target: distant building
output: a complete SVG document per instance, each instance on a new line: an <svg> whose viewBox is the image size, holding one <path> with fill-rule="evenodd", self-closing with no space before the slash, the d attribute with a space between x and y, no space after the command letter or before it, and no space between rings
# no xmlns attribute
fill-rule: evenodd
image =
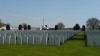
<svg viewBox="0 0 100 56"><path fill-rule="evenodd" d="M6 27L4 26L0 28L0 30L6 30Z"/></svg>

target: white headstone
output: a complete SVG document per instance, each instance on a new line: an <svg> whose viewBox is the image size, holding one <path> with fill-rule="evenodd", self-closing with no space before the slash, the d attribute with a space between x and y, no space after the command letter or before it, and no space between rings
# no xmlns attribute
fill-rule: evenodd
<svg viewBox="0 0 100 56"><path fill-rule="evenodd" d="M51 37L49 34L49 40L48 41L49 43L47 44L52 45L54 46L54 38L51 34Z"/></svg>
<svg viewBox="0 0 100 56"><path fill-rule="evenodd" d="M10 44L10 40L11 36L8 34L7 33L4 37L4 40L5 44Z"/></svg>
<svg viewBox="0 0 100 56"><path fill-rule="evenodd" d="M56 36L54 36L54 45L56 46L60 46L60 37Z"/></svg>
<svg viewBox="0 0 100 56"><path fill-rule="evenodd" d="M34 45L34 36L30 36L32 35L28 36L28 43L32 45Z"/></svg>
<svg viewBox="0 0 100 56"><path fill-rule="evenodd" d="M11 34L11 42L10 40L11 44L15 44L16 46L16 34Z"/></svg>
<svg viewBox="0 0 100 56"><path fill-rule="evenodd" d="M25 35L23 34L21 35L22 39L22 44L28 45L28 37Z"/></svg>
<svg viewBox="0 0 100 56"><path fill-rule="evenodd" d="M36 45L41 45L41 36L36 36L35 39L36 43L35 41Z"/></svg>
<svg viewBox="0 0 100 56"><path fill-rule="evenodd" d="M21 35L20 35L16 37L16 43L20 45L22 45L22 39Z"/></svg>
<svg viewBox="0 0 100 56"><path fill-rule="evenodd" d="M42 43L43 45L47 45L48 38L48 34L44 34L46 35L43 35L42 39Z"/></svg>
<svg viewBox="0 0 100 56"><path fill-rule="evenodd" d="M2 34L0 37L0 44L3 44L4 41L3 37L4 38Z"/></svg>

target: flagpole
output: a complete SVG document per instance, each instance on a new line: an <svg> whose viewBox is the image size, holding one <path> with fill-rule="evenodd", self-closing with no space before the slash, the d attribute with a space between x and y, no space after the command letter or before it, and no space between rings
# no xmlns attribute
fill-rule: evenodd
<svg viewBox="0 0 100 56"><path fill-rule="evenodd" d="M43 19L43 29L44 27L44 17Z"/></svg>

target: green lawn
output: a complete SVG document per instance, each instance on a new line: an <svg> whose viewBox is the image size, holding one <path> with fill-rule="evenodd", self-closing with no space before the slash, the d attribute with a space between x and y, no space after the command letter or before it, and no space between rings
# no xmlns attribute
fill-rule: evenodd
<svg viewBox="0 0 100 56"><path fill-rule="evenodd" d="M70 40L67 42L62 46L38 46L34 45L36 46L32 45L28 45L30 46L24 45L0 45L0 56L100 56L100 47L86 47L85 44L84 39L82 35L83 35L83 32L80 33L76 36L73 37L72 40Z"/></svg>

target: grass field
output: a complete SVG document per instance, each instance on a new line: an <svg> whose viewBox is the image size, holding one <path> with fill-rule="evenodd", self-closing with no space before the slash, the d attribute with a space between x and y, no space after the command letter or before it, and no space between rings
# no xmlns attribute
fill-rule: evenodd
<svg viewBox="0 0 100 56"><path fill-rule="evenodd" d="M86 47L85 44L83 36L84 38L83 33L82 31L81 33L80 33L76 36L73 37L72 40L70 40L67 42L62 46L43 46L29 45L30 46L24 45L0 45L0 56L100 56L100 47Z"/></svg>

